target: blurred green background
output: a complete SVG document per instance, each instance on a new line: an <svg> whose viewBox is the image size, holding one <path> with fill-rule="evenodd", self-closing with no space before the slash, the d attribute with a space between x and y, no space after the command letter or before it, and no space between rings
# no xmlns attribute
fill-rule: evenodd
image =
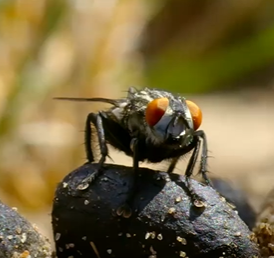
<svg viewBox="0 0 274 258"><path fill-rule="evenodd" d="M215 173L234 161L230 159L239 150L238 158L234 165L242 168L244 180L250 172L249 163L255 172L268 166L266 162L273 153L268 143L273 140L271 124L267 124L274 120L272 100L273 95L274 55L274 2L263 0L232 0L228 1L210 0L201 1L183 0L72 0L68 1L54 0L0 0L0 193L0 199L11 206L17 206L22 213L45 229L50 236L50 227L44 226L51 222L49 214L56 184L68 173L78 166L85 162L83 129L87 113L102 108L99 104L86 104L55 101L51 98L58 96L83 97L101 96L106 97L122 97L129 86L146 86L166 89L191 96L202 104L204 112L205 128L209 131L212 155L219 161L210 168ZM245 163L241 153L248 153L253 147L258 150L252 157L248 156ZM224 169L226 175L240 175L234 168ZM256 164L252 164L253 157L262 157ZM260 140L262 135L267 136L266 140ZM256 129L257 124L264 126Z"/></svg>

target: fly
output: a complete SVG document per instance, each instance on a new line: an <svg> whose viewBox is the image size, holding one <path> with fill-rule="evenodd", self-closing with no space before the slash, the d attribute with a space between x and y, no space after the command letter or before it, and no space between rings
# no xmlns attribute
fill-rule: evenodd
<svg viewBox="0 0 274 258"><path fill-rule="evenodd" d="M85 146L87 159L90 163L94 162L94 156L91 139L92 132L91 123L96 127L99 143L101 156L99 162L98 170L84 179L78 187L79 190L84 190L103 172L103 165L108 155L108 149L107 144L109 144L133 158L133 169L135 177L134 186L129 195L127 203L117 211L117 214L128 218L131 214L130 203L135 193L139 162L146 161L156 163L166 160L171 160L167 173L172 173L180 157L192 151L185 173L187 182L190 186L190 179L201 148L202 148L199 172L202 176L207 185L211 185L206 173L207 171L207 152L208 152L206 135L203 130L198 130L202 122L202 113L199 107L195 103L191 101L166 91L147 88L140 90L130 87L126 98L117 99L95 98L69 98L63 97L55 99L77 101L102 102L113 105L108 110L95 113L89 113L86 120L85 129Z"/></svg>

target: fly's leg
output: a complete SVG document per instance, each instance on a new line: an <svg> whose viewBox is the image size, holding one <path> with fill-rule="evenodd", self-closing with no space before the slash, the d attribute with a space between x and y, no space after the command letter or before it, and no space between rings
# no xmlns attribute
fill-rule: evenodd
<svg viewBox="0 0 274 258"><path fill-rule="evenodd" d="M86 119L85 130L85 145L86 157L88 161L88 163L90 163L94 162L94 157L91 144L92 136L91 121L94 125L95 124L94 121L96 121L96 114L92 113L89 113Z"/></svg>
<svg viewBox="0 0 274 258"><path fill-rule="evenodd" d="M202 153L201 161L200 166L199 173L201 173L207 185L211 186L210 180L208 178L206 174L207 170L206 171L207 163L207 143L205 133L202 131L198 131L194 134L197 138L197 142L187 167L186 172L186 180L188 187L193 203L196 207L204 207L204 202L197 195L191 186L190 177L192 175L194 167L198 157L201 144L201 139L203 140Z"/></svg>
<svg viewBox="0 0 274 258"><path fill-rule="evenodd" d="M193 199L197 199L197 197L191 185L190 178L193 173L193 170L198 157L200 148L200 144L201 142L199 138L198 137L197 143L193 151L190 159L187 166L185 174L186 178L186 180L190 194Z"/></svg>
<svg viewBox="0 0 274 258"><path fill-rule="evenodd" d="M137 138L133 138L131 141L130 145L133 152L133 184L131 188L129 190L128 196L125 203L117 209L117 214L118 216L122 216L126 218L129 218L132 214L132 204L137 190L138 172L139 167L138 150L138 142Z"/></svg>
<svg viewBox="0 0 274 258"><path fill-rule="evenodd" d="M108 149L106 143L104 130L101 115L100 113L96 114L92 113L90 113L87 117L86 123L85 138L86 155L87 155L88 162L93 162L94 160L91 143L92 132L91 127L91 123L93 123L97 130L99 144L101 157L98 163L98 168L90 175L83 179L82 183L76 188L79 190L84 190L88 188L90 183L96 179L100 174L102 171L102 167L105 161L108 154Z"/></svg>
<svg viewBox="0 0 274 258"><path fill-rule="evenodd" d="M200 130L195 133L195 135L203 139L202 151L201 158L199 173L203 175L202 176L206 184L212 187L212 184L210 180L207 176L206 171L207 173L207 160L208 156L207 154L208 150L207 143L206 133L205 135L204 131Z"/></svg>
<svg viewBox="0 0 274 258"><path fill-rule="evenodd" d="M174 158L171 162L167 171L168 175L169 174L173 173L175 167L179 159L179 157L175 157L177 158Z"/></svg>
<svg viewBox="0 0 274 258"><path fill-rule="evenodd" d="M173 158L168 168L167 173L168 174L174 173L172 172L174 171L176 164L177 164L180 157L176 157L174 158ZM161 175L161 177L164 181L165 180L167 179L167 175Z"/></svg>

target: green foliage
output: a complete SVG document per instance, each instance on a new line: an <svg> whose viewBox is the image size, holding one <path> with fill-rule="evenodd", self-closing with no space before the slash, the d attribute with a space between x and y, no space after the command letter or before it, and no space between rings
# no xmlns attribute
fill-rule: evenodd
<svg viewBox="0 0 274 258"><path fill-rule="evenodd" d="M191 58L187 53L183 53L180 47L175 46L160 54L149 68L147 72L148 85L156 85L161 88L168 88L176 91L188 93L196 93L207 92L212 90L221 88L224 84L226 85L255 71L261 69L274 62L274 26L272 26L243 41L239 41L231 45L222 46L208 53Z"/></svg>

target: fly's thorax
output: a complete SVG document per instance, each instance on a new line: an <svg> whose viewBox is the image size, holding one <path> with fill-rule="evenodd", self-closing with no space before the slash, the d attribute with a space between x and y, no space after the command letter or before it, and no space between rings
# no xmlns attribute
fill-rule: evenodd
<svg viewBox="0 0 274 258"><path fill-rule="evenodd" d="M116 106L111 108L108 112L109 114L116 122L121 124L123 121L128 112L129 106L129 104L127 100L125 98L125 100L120 102L119 105Z"/></svg>

